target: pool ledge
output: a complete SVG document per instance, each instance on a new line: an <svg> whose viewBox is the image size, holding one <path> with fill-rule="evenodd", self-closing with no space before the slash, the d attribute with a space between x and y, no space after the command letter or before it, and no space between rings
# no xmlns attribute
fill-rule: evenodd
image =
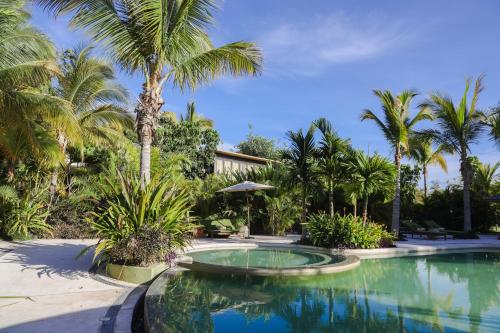
<svg viewBox="0 0 500 333"><path fill-rule="evenodd" d="M273 269L265 268L250 268L220 265L203 263L189 260L190 257L185 257L178 261L179 266L196 271L200 271L214 273L239 274L245 274L259 276L305 276L327 274L337 273L353 269L360 265L360 258L354 255L347 255L343 261L331 264L316 266Z"/></svg>

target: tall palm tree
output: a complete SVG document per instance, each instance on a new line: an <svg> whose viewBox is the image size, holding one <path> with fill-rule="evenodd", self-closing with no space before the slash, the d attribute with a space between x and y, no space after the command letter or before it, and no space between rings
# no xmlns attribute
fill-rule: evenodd
<svg viewBox="0 0 500 333"><path fill-rule="evenodd" d="M313 175L314 157L316 153L316 146L314 137L315 127L313 124L304 135L304 133L301 128L298 132L289 131L287 134L290 144L289 149L285 150L283 157L284 159L290 167L291 173L301 188L301 222L302 224L306 222L307 214L307 199L308 193L313 181Z"/></svg>
<svg viewBox="0 0 500 333"><path fill-rule="evenodd" d="M386 195L391 192L391 189L394 183L395 167L388 159L384 158L377 154L370 156L366 155L362 151L354 152L353 158L349 166L352 182L350 186L354 188L357 195L363 202L363 222L365 225L368 214L368 204L370 196L379 193Z"/></svg>
<svg viewBox="0 0 500 333"><path fill-rule="evenodd" d="M413 160L422 168L422 172L424 185L424 198L427 198L428 190L427 184L428 170L429 166L438 165L443 171L447 172L447 163L444 155L448 150L445 145L440 145L434 150L432 145L432 141L428 138L424 138L416 137L412 142L411 146L410 155Z"/></svg>
<svg viewBox="0 0 500 333"><path fill-rule="evenodd" d="M413 133L414 127L419 121L426 119L432 119L431 114L425 109L421 109L412 119L410 113L411 104L417 93L412 90L406 90L395 96L388 90L374 90L374 94L379 98L382 106L383 118L377 117L373 111L365 110L361 116L361 120L373 120L381 130L386 139L392 147L394 154L394 163L396 167L395 194L393 202L392 221L391 228L394 233L399 234L400 202L400 184L401 162L403 156L409 152L409 139Z"/></svg>
<svg viewBox="0 0 500 333"><path fill-rule="evenodd" d="M62 100L48 93L47 89L53 76L58 73L55 48L46 36L37 31L28 24L29 14L24 10L25 0L0 1L0 148L7 163L9 181L14 177L14 168L17 163L27 158L35 158L38 164L49 168L62 160L62 156L59 152L57 142L48 130L46 126L67 126L74 123L66 103Z"/></svg>
<svg viewBox="0 0 500 333"><path fill-rule="evenodd" d="M261 53L254 43L239 41L215 48L205 30L214 22L213 13L216 6L216 0L82 0L78 1L64 0L35 0L46 9L57 14L72 13L71 26L86 29L93 39L104 44L112 57L126 72L143 74L144 82L135 111L137 115L137 132L141 146L141 174L143 184L149 182L151 146L161 109L164 103L162 92L165 85L169 82L181 89L189 88L193 89L199 85L208 82L221 75L227 74L236 75L257 75L261 68Z"/></svg>
<svg viewBox="0 0 500 333"><path fill-rule="evenodd" d="M460 167L463 183L464 225L464 231L471 231L471 213L470 190L472 180L473 172L469 157L470 145L477 140L483 128L481 113L477 109L477 103L479 95L483 89L483 77L481 74L475 82L472 98L469 105L468 96L471 83L471 79L467 79L464 93L459 104L455 105L450 97L437 93L432 94L426 102L422 104L422 109L431 109L439 125L439 130L431 130L425 131L435 139L438 144L443 144L450 148L453 153L459 154L460 158Z"/></svg>
<svg viewBox="0 0 500 333"><path fill-rule="evenodd" d="M320 118L313 123L320 131L322 135L321 141L319 142L317 164L315 169L319 177L324 180L328 193L329 210L332 218L334 215L334 190L337 185L343 181L346 175L347 167L347 157L350 151L350 145L348 140L341 139L333 129L330 122L324 118Z"/></svg>
<svg viewBox="0 0 500 333"><path fill-rule="evenodd" d="M133 120L130 113L125 108L128 98L126 90L120 85L114 82L115 77L112 65L101 59L91 56L92 47L85 47L64 51L61 63L61 73L58 77L58 85L55 92L59 97L67 102L78 125L76 130L68 131L67 127L59 126L54 128L61 152L65 157L68 145L80 148L86 143L113 145L124 140L123 129L133 129ZM53 169L50 188L51 198L55 195L58 179L58 168ZM63 162L63 168L68 167Z"/></svg>

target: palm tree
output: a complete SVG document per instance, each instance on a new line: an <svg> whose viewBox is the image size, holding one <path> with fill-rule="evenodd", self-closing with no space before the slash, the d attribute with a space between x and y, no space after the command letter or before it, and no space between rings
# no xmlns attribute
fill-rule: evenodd
<svg viewBox="0 0 500 333"><path fill-rule="evenodd" d="M202 127L211 128L213 128L214 124L213 120L205 118L204 116L197 113L196 110L195 102L189 102L187 105L185 117L181 115L181 121L195 123L193 122L198 122Z"/></svg>
<svg viewBox="0 0 500 333"><path fill-rule="evenodd" d="M497 172L500 167L500 162L496 162L495 164L491 164L487 163L486 164L480 163L477 166L474 171L473 184L476 191L480 193L484 196L491 195L492 190L494 186L498 183L499 176Z"/></svg>
<svg viewBox="0 0 500 333"><path fill-rule="evenodd" d="M496 106L488 113L484 115L483 116L483 122L489 129L489 135L491 139L495 142L497 146L500 146L500 106Z"/></svg>
<svg viewBox="0 0 500 333"><path fill-rule="evenodd" d="M460 158L460 167L463 183L464 225L464 231L471 231L471 213L470 190L473 172L469 157L470 145L477 140L483 128L481 113L477 111L477 103L479 95L483 89L482 75L476 79L471 101L469 106L468 97L471 81L471 79L467 79L464 93L459 104L455 105L450 97L437 93L432 94L428 100L422 104L422 109L431 109L439 125L439 130L431 130L425 131L435 139L438 144L442 144L450 148L453 153L459 154Z"/></svg>
<svg viewBox="0 0 500 333"><path fill-rule="evenodd" d="M399 234L400 200L400 183L401 161L403 156L409 152L409 139L412 134L414 126L420 121L426 119L431 119L430 113L425 109L421 109L414 118L410 118L410 110L412 101L418 94L412 90L405 90L396 97L388 90L374 90L374 94L379 98L382 106L383 115L382 119L376 116L375 113L369 110L365 110L362 115L360 120L373 120L381 130L394 151L394 163L396 167L395 192L393 203L392 220L391 229L395 234Z"/></svg>
<svg viewBox="0 0 500 333"><path fill-rule="evenodd" d="M302 225L306 222L307 212L307 197L309 189L313 180L313 175L314 157L316 153L315 139L314 138L315 126L311 126L305 134L304 134L301 128L298 132L288 131L287 136L290 142L290 148L285 151L283 155L284 159L290 167L291 174L301 187L301 221Z"/></svg>
<svg viewBox="0 0 500 333"><path fill-rule="evenodd" d="M128 99L127 91L120 85L114 82L114 74L112 65L101 59L91 56L92 46L64 51L61 63L61 73L58 77L58 85L55 93L70 106L72 114L78 125L76 130L68 131L67 127L59 126L54 128L61 152L65 157L68 144L77 147L83 147L83 143L103 144L114 145L124 139L123 130L133 128L133 120L130 113L124 107ZM58 178L58 168L54 168L51 179L50 192L53 199L56 190ZM68 166L63 163L64 169Z"/></svg>
<svg viewBox="0 0 500 333"><path fill-rule="evenodd" d="M260 50L252 43L239 41L215 48L205 30L214 22L213 12L216 7L215 0L86 0L78 1L56 0L35 0L46 9L57 14L72 13L71 26L86 29L93 39L104 44L112 57L126 72L143 74L144 82L135 111L137 115L137 132L141 146L141 162L140 173L144 184L150 181L150 164L151 146L163 103L162 92L165 85L169 82L181 89L194 88L223 74L240 75L255 75L260 72L262 59Z"/></svg>
<svg viewBox="0 0 500 333"><path fill-rule="evenodd" d="M432 144L431 139L417 137L412 141L411 146L410 155L422 169L423 180L424 184L424 198L427 198L428 189L427 187L428 167L434 165L438 165L443 171L447 172L447 163L445 159L443 154L448 151L447 147L445 145L441 145L434 150Z"/></svg>
<svg viewBox="0 0 500 333"><path fill-rule="evenodd" d="M59 152L57 142L47 129L48 125L60 126L74 123L64 101L48 93L47 89L53 76L58 73L55 48L47 37L28 25L29 14L24 10L25 0L0 1L0 149L8 165L8 181L13 179L15 166L21 161L28 158L34 158L40 166L50 167L61 161L63 157Z"/></svg>
<svg viewBox="0 0 500 333"><path fill-rule="evenodd" d="M328 193L328 197L330 216L334 217L334 189L346 177L347 158L350 148L349 141L340 138L337 133L333 130L330 122L324 118L320 118L314 122L315 126L319 129L322 134L322 138L319 144L316 171L319 177L325 181Z"/></svg>
<svg viewBox="0 0 500 333"><path fill-rule="evenodd" d="M365 224L368 216L368 207L369 197L377 193L381 193L387 196L394 182L395 168L391 162L377 154L370 156L366 155L362 151L354 152L353 158L349 166L351 173L352 181L351 186L355 189L354 193L363 201L363 224Z"/></svg>

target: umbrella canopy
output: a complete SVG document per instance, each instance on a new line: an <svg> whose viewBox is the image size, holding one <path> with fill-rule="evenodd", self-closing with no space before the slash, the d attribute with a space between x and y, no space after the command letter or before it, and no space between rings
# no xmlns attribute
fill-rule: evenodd
<svg viewBox="0 0 500 333"><path fill-rule="evenodd" d="M220 190L217 192L250 192L262 190L267 190L274 189L274 187L269 185L261 184L256 183L248 181L247 181L240 183Z"/></svg>
<svg viewBox="0 0 500 333"><path fill-rule="evenodd" d="M244 181L244 182L222 189L217 192L243 192L247 193L262 190L270 190L275 188L269 185L261 184L256 183L248 181ZM249 196L250 195L246 194L247 200L247 225L246 238L250 238L250 203Z"/></svg>

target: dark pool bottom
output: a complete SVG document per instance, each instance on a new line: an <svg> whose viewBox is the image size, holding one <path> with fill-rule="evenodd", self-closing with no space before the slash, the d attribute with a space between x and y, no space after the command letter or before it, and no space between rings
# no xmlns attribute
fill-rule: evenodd
<svg viewBox="0 0 500 333"><path fill-rule="evenodd" d="M154 283L150 295L146 299L146 315L150 332L239 332L385 332L500 332L500 253L492 252L468 253L366 260L356 269L332 275L301 277L268 277L210 274L187 271L168 278L164 276Z"/></svg>

